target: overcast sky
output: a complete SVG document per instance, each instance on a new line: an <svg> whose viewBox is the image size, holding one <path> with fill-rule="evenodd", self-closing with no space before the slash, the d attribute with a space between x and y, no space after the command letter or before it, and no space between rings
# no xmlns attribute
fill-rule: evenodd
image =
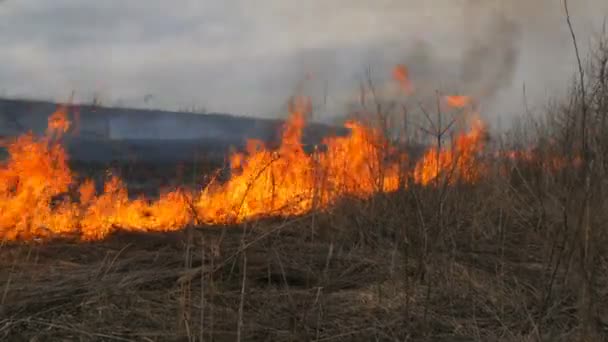
<svg viewBox="0 0 608 342"><path fill-rule="evenodd" d="M102 0L0 0L0 95L66 100L73 89L79 100L87 101L97 92L107 104L171 108L198 105L211 111L260 116L276 116L307 72L313 76L306 87L318 98L326 89L329 96L324 116L339 111L355 96L364 69L370 64L379 83L384 83L395 63L406 63L412 70L414 81L432 87L451 87L480 97L489 117L506 116L521 109L522 86L525 82L531 100L542 103L564 86L573 73L572 47L560 0L365 0L314 0L300 1L278 0ZM584 49L594 30L600 32L603 18L608 14L608 0L570 0L572 18Z"/></svg>

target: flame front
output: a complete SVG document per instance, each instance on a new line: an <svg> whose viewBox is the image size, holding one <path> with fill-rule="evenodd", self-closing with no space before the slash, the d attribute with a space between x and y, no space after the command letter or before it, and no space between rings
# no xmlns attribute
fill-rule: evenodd
<svg viewBox="0 0 608 342"><path fill-rule="evenodd" d="M484 149L483 138L485 134L485 129L481 120L477 119L473 121L471 130L467 133L457 136L453 145L448 149L435 147L428 150L417 164L414 170L414 178L415 182L423 185L428 185L435 181L439 181L442 176L446 178L450 184L457 182L474 183L481 177L483 168L482 164L478 160L480 152Z"/></svg>
<svg viewBox="0 0 608 342"><path fill-rule="evenodd" d="M143 200L129 201L126 188L120 179L112 178L105 186L104 192L100 195L96 194L94 182L87 180L78 188L77 200L71 199L75 185L74 177L67 163L67 154L57 140L68 130L70 126L65 109L61 109L50 116L46 136L39 138L30 133L23 135L8 145L9 158L0 168L0 239L5 240L28 239L77 234L84 239L101 239L116 228L135 230L168 230L181 229L193 220L189 209L187 196L180 192L170 192L154 202Z"/></svg>
<svg viewBox="0 0 608 342"><path fill-rule="evenodd" d="M305 120L310 107L310 100L299 98L291 106L291 115L284 125L281 142L278 148L272 149L257 140L249 140L245 152L230 155L231 175L227 182L211 184L200 191L176 190L164 193L156 200L143 198L131 199L123 180L115 176L109 178L99 193L93 180L85 180L78 183L68 165L67 154L61 144L61 138L71 127L65 107L50 116L46 135L39 138L28 132L7 145L9 157L0 167L0 240L22 240L68 236L74 236L84 240L102 239L116 230L139 231L167 231L178 230L194 224L231 224L262 217L299 215L315 210L327 209L345 197L367 198L379 192L392 192L405 185L408 173L417 184L428 185L443 175L451 175L450 182L475 182L481 177L484 169L478 157L483 147L484 126L480 120L474 121L471 131L457 136L449 149L430 148L411 171L402 169L403 161L407 155L393 147L381 132L373 127L352 121L344 124L350 131L350 135L328 137L309 154L301 143ZM396 76L407 85L407 69L396 68Z"/></svg>
<svg viewBox="0 0 608 342"><path fill-rule="evenodd" d="M399 185L396 165L383 165L383 146L387 143L378 132L354 122L348 122L345 126L351 130L351 135L347 137L335 137L327 138L323 141L326 151L315 151L311 154L305 153L301 140L305 112L300 108L296 108L285 126L281 144L276 151L269 150L259 141L249 141L247 153L243 154L238 153L232 156L232 177L226 183L216 186L210 186L203 191L197 203L199 217L205 222L218 224L223 223L238 222L260 216L275 215L299 215L314 209L326 208L344 196L367 197L378 191L395 191Z"/></svg>

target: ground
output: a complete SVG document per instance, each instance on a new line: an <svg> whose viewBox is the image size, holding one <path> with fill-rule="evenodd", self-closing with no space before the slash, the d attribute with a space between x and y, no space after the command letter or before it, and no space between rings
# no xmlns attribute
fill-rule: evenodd
<svg viewBox="0 0 608 342"><path fill-rule="evenodd" d="M527 213L492 216L491 193L481 198L479 189L461 189L453 194L441 219L434 218L432 191L410 189L364 201L351 200L331 209L298 217L265 219L240 225L221 227L195 227L179 232L164 233L120 232L103 241L81 242L68 239L39 242L4 243L0 249L0 272L1 298L0 337L9 341L90 340L109 341L232 341L236 340L297 341L482 341L571 340L580 330L580 313L574 295L577 284L568 284L563 266L553 269L547 261L546 236L524 225ZM414 197L428 204L419 211L410 202ZM594 322L601 335L605 322Z"/></svg>

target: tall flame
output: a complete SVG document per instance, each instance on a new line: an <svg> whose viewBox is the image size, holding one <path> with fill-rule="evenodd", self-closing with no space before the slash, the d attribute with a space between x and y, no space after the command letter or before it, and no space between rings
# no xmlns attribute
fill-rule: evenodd
<svg viewBox="0 0 608 342"><path fill-rule="evenodd" d="M449 176L449 182L476 182L483 174L484 169L478 158L483 148L484 124L479 120L474 121L470 131L456 137L449 148L430 148L412 170L404 170L402 161L408 156L394 148L380 130L353 120L344 124L350 131L350 135L328 137L310 153L306 152L302 142L302 135L311 106L308 98L296 98L290 106L291 115L284 125L280 145L274 150L260 141L249 140L245 152L233 153L230 157L230 178L222 183L213 183L201 190L193 191L178 189L163 193L155 200L143 198L132 199L123 180L116 176L109 177L98 193L95 181L87 180L78 183L68 165L67 153L60 144L61 136L70 130L71 125L67 115L67 108L60 108L50 116L46 134L40 138L29 133L15 139L8 144L9 159L0 164L0 240L22 240L72 235L85 240L101 239L116 230L143 231L164 231L179 230L193 224L230 224L272 215L287 216L328 208L344 197L367 198L379 192L391 192L404 185L408 171L416 184L426 185L443 176ZM404 88L411 90L407 68L398 65L393 74ZM459 108L469 101L467 97L449 97L447 103Z"/></svg>
<svg viewBox="0 0 608 342"><path fill-rule="evenodd" d="M304 123L302 108L296 108L285 126L281 144L276 151L269 150L259 141L250 141L245 155L238 153L232 156L232 177L226 183L206 188L202 193L197 203L200 217L206 222L215 223L237 222L259 216L271 214L280 215L298 215L314 209L326 208L344 195L367 197L378 191L391 191L396 189L399 183L396 165L390 165L382 176L381 171L385 168L382 147L386 142L377 131L353 122L346 123L346 127L351 129L351 136L326 138L323 143L327 148L326 152L316 151L310 155L305 153L301 140Z"/></svg>
<svg viewBox="0 0 608 342"><path fill-rule="evenodd" d="M114 177L106 183L104 192L98 196L95 191L95 184L90 180L83 182L78 189L78 196L73 196L74 177L67 163L67 154L61 145L55 140L68 130L70 125L65 109L60 109L49 117L49 123L46 136L38 138L29 132L8 144L9 159L0 168L0 238L9 240L77 234L86 239L101 239L116 228L135 230L165 230L180 229L192 221L192 215L189 209L187 196L179 192L170 192L157 201L151 202L142 199L133 201L129 201L126 188L120 179ZM79 201L70 198L79 196Z"/></svg>
<svg viewBox="0 0 608 342"><path fill-rule="evenodd" d="M221 224L239 222L256 217L272 215L297 215L316 209L326 208L345 196L364 198L380 191L395 191L399 185L399 168L397 163L389 161L388 141L376 130L355 122L346 123L352 134L344 137L329 137L323 140L324 149L318 149L309 155L302 144L302 132L305 125L305 115L310 106L308 101L296 101L289 119L285 124L280 146L274 150L255 140L249 140L245 153L236 153L231 156L231 177L226 183L210 185L195 195L181 189L162 194L158 200L131 199L123 181L117 175L108 179L99 194L96 190L96 184L91 180L85 180L78 186L69 167L67 154L59 142L59 137L69 130L70 124L64 108L50 116L46 135L39 138L30 133L17 138L8 145L9 158L0 168L0 238L11 240L75 235L87 240L101 239L118 229L136 231L165 231L181 229L196 222Z"/></svg>
<svg viewBox="0 0 608 342"><path fill-rule="evenodd" d="M443 175L452 184L456 182L460 182L471 183L477 181L481 176L483 166L478 161L479 153L484 149L483 138L485 134L485 127L481 120L477 119L473 121L471 131L457 136L453 145L449 148L438 149L437 147L428 150L417 164L414 170L414 178L415 182L423 185L427 185L439 180Z"/></svg>

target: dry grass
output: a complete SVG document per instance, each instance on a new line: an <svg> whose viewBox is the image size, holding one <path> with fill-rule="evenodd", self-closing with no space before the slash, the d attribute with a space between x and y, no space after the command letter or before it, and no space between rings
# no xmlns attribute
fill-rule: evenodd
<svg viewBox="0 0 608 342"><path fill-rule="evenodd" d="M577 334L581 316L576 302L577 283L559 283L545 310L543 304L549 271L546 266L547 238L527 225L536 218L499 193L501 188L489 183L470 188L458 187L449 191L443 204L444 217L435 216L436 189L418 189L377 197L370 201L348 201L329 212L282 220L276 219L250 223L237 227L202 227L171 234L119 234L105 241L84 244L61 240L46 244L4 245L0 251L0 282L3 292L0 325L0 337L10 341L82 340L158 341L205 340L245 340L326 341L349 340L477 340L481 341L570 340Z"/></svg>
<svg viewBox="0 0 608 342"><path fill-rule="evenodd" d="M409 186L407 190L378 195L366 201L347 199L335 208L295 218L262 220L232 227L196 227L170 234L118 234L99 242L48 241L0 245L0 338L9 341L89 340L112 341L255 341L595 341L608 340L608 126L608 44L600 39L597 52L572 89L571 97L553 107L542 120L529 119L520 135L503 142L507 147L527 137L542 162L556 155L563 157L567 165L581 156L580 165L549 173L541 163L490 162L489 175L478 184L428 187Z"/></svg>

